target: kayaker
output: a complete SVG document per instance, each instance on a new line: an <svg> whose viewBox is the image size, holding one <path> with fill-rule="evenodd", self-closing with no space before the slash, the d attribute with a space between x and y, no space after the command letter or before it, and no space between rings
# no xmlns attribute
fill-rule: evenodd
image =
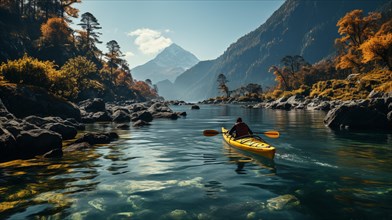
<svg viewBox="0 0 392 220"><path fill-rule="evenodd" d="M253 134L253 133L246 123L243 122L241 117L238 117L235 124L231 129L229 132L230 135L235 136L233 135L234 133L236 134L235 137L238 138L245 136L248 136Z"/></svg>

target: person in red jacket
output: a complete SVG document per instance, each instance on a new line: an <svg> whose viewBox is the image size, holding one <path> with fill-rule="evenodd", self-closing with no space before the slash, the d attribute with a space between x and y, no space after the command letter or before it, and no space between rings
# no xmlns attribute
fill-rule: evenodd
<svg viewBox="0 0 392 220"><path fill-rule="evenodd" d="M229 132L230 135L235 136L233 135L234 133L236 134L235 137L238 138L245 136L248 136L253 134L253 133L246 123L243 122L241 117L239 117L236 122L234 126L233 126Z"/></svg>

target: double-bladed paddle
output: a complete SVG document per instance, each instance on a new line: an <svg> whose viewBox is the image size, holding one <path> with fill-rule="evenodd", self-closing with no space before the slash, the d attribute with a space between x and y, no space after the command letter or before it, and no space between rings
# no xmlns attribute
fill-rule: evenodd
<svg viewBox="0 0 392 220"><path fill-rule="evenodd" d="M265 132L252 132L255 134L264 134L266 136L270 138L278 138L280 135L278 131L267 131ZM214 136L218 134L223 133L216 130L204 130L203 133L204 136Z"/></svg>

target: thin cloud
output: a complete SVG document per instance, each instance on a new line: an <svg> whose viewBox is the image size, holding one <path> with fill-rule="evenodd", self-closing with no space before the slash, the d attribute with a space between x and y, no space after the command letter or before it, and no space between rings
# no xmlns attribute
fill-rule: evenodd
<svg viewBox="0 0 392 220"><path fill-rule="evenodd" d="M135 56L136 55L132 52L130 51L126 51L128 52L125 52L125 57L127 58Z"/></svg>
<svg viewBox="0 0 392 220"><path fill-rule="evenodd" d="M169 38L163 36L161 32L154 30L146 28L141 28L143 29L138 29L129 33L128 32L128 36L132 36L132 37L136 36L136 38L134 42L138 47L138 48L142 53L147 54L156 54L156 53L172 44L172 40Z"/></svg>

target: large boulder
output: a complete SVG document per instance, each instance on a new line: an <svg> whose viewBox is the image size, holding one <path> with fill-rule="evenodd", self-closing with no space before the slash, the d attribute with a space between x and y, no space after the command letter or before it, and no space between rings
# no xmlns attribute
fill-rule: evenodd
<svg viewBox="0 0 392 220"><path fill-rule="evenodd" d="M31 86L9 84L5 84L0 86L0 98L8 111L17 117L21 118L32 115L35 115L43 117L50 116L57 116L64 119L69 118L73 118L79 121L81 120L81 115L80 111L78 107L72 103L64 100L48 92L42 88Z"/></svg>
<svg viewBox="0 0 392 220"><path fill-rule="evenodd" d="M145 111L140 111L132 114L131 116L131 120L134 121L142 120L147 122L151 122L153 120L153 116L149 111L143 110Z"/></svg>
<svg viewBox="0 0 392 220"><path fill-rule="evenodd" d="M55 149L62 148L62 139L60 134L50 131L42 129L35 129L27 131L22 131L16 138L17 146L17 150L20 158L30 158L37 155L41 155L45 153Z"/></svg>
<svg viewBox="0 0 392 220"><path fill-rule="evenodd" d="M102 112L106 111L106 106L104 100L100 98L93 98L95 99L90 99L79 102L79 106L87 112Z"/></svg>
<svg viewBox="0 0 392 220"><path fill-rule="evenodd" d="M392 128L392 109L387 115L387 119L389 123L389 124Z"/></svg>
<svg viewBox="0 0 392 220"><path fill-rule="evenodd" d="M158 103L155 103L148 108L148 111L154 115L155 114L161 112L172 112L172 110L165 104L160 102L156 102Z"/></svg>
<svg viewBox="0 0 392 220"><path fill-rule="evenodd" d="M22 131L26 131L35 129L39 129L40 128L36 126L20 119L11 119L2 123L3 128L7 129L14 137L17 137Z"/></svg>
<svg viewBox="0 0 392 220"><path fill-rule="evenodd" d="M125 112L127 111L122 110L118 109L120 110L117 110L113 113L112 118L113 116L113 121L118 123L125 122L129 122L131 121L131 117L130 117L129 113Z"/></svg>
<svg viewBox="0 0 392 220"><path fill-rule="evenodd" d="M277 109L286 110L290 110L292 106L290 103L286 102L278 102L275 108Z"/></svg>
<svg viewBox="0 0 392 220"><path fill-rule="evenodd" d="M16 141L13 135L7 130L0 126L0 162L12 159L14 158L16 153L15 149L16 145Z"/></svg>
<svg viewBox="0 0 392 220"><path fill-rule="evenodd" d="M137 112L149 109L143 104L141 103L136 103L131 105L127 108L132 112Z"/></svg>
<svg viewBox="0 0 392 220"><path fill-rule="evenodd" d="M96 133L90 133L84 134L81 138L77 139L74 143L80 143L85 142L91 145L100 144L106 144L110 143L110 142L118 139L119 137L117 133L113 132L98 132Z"/></svg>
<svg viewBox="0 0 392 220"><path fill-rule="evenodd" d="M7 109L5 105L3 103L1 99L0 100L0 117L6 117L10 115L10 114Z"/></svg>
<svg viewBox="0 0 392 220"><path fill-rule="evenodd" d="M389 121L388 123L387 115L379 111L354 104L346 104L338 107L334 109L330 110L324 119L324 123L329 127L333 129L347 128L352 129L386 129L390 128Z"/></svg>
<svg viewBox="0 0 392 220"><path fill-rule="evenodd" d="M111 115L108 111L100 112L86 112L82 110L82 122L85 123L102 122L108 122L113 120Z"/></svg>
<svg viewBox="0 0 392 220"><path fill-rule="evenodd" d="M163 118L172 119L174 120L179 118L178 114L177 113L169 112L159 112L152 115L154 116L152 117L157 118Z"/></svg>
<svg viewBox="0 0 392 220"><path fill-rule="evenodd" d="M72 139L77 135L77 131L76 128L71 126L59 123L47 123L49 124L45 124L44 128L48 130L53 131L61 135L63 140L67 140Z"/></svg>
<svg viewBox="0 0 392 220"><path fill-rule="evenodd" d="M192 105L191 108L193 110L199 110L201 108L197 105Z"/></svg>

